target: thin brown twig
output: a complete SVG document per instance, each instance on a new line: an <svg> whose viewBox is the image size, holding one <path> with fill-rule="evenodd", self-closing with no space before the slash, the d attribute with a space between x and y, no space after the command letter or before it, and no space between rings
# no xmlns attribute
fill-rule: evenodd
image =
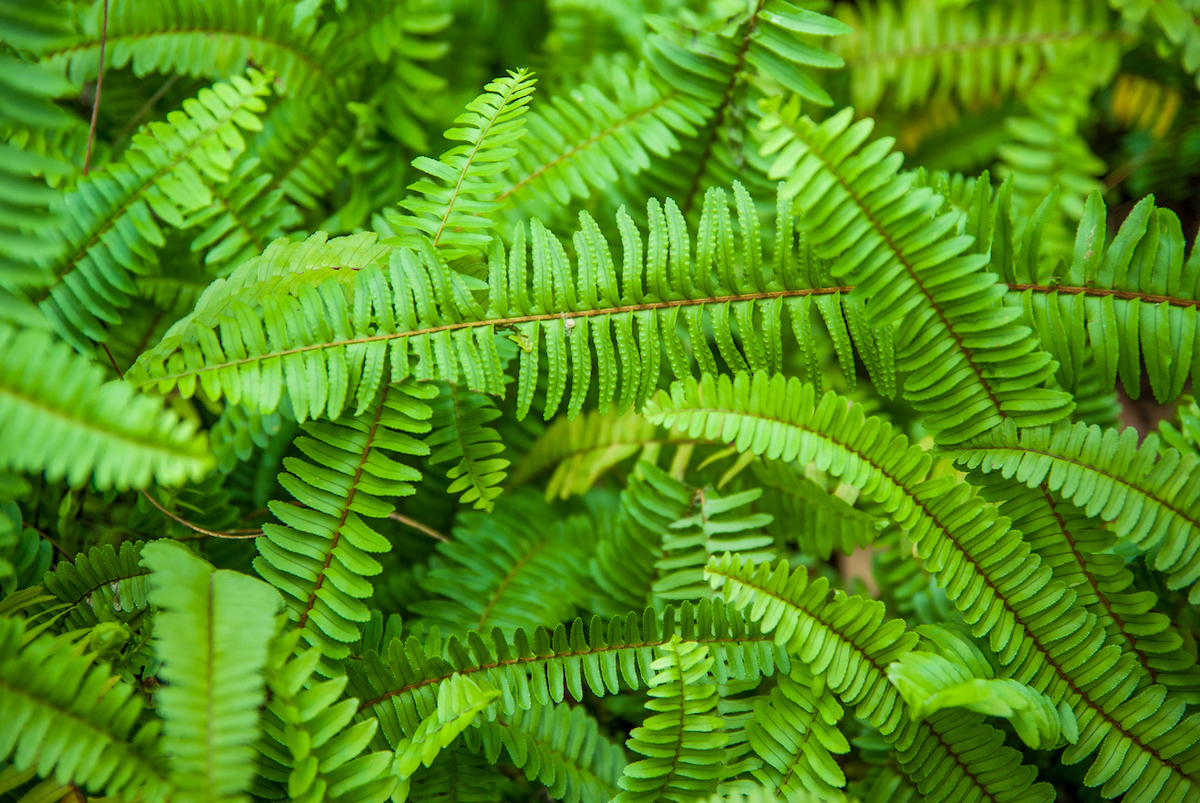
<svg viewBox="0 0 1200 803"><path fill-rule="evenodd" d="M103 18L99 49L99 62L96 89L89 128L82 174L86 176L88 172L101 100L102 82L104 71L106 41L108 18L108 0L103 1Z"/></svg>
<svg viewBox="0 0 1200 803"><path fill-rule="evenodd" d="M388 517L419 531L443 543L449 543L450 539L436 530L422 523L396 512L390 512Z"/></svg>
<svg viewBox="0 0 1200 803"><path fill-rule="evenodd" d="M256 538L263 534L261 529L222 531L215 531L206 529L190 522L169 510L152 497L147 491L143 490L142 495L162 513L172 519L186 527L200 534L199 536L184 538L178 540L193 540L200 537L211 537L232 540L248 540Z"/></svg>

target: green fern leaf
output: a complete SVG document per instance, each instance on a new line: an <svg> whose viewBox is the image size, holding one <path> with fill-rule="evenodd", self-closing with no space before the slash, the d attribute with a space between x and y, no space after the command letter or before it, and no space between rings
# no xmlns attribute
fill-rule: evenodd
<svg viewBox="0 0 1200 803"><path fill-rule="evenodd" d="M263 582L232 570L217 570L176 542L156 541L142 547L142 560L151 571L149 600L158 610L154 640L156 653L163 663L161 674L167 685L157 693L157 706L164 719L163 749L171 756L171 777L180 799L202 801L241 799L252 778L252 745L258 737L258 709L265 697L261 672L267 661L267 643L275 630L275 615L281 605L279 595Z"/></svg>
<svg viewBox="0 0 1200 803"><path fill-rule="evenodd" d="M168 485L202 477L213 465L204 436L195 434L195 425L162 408L159 402L140 394L124 381L103 382L104 371L43 332L15 330L0 324L0 467L47 474L51 480L64 479L74 487L91 480L98 488L142 488L154 481Z"/></svg>
<svg viewBox="0 0 1200 803"><path fill-rule="evenodd" d="M456 460L447 473L451 483L447 493L460 493L462 504L472 503L476 509L492 510L495 500L502 492L500 485L506 476L505 469L511 464L507 459L494 456L503 452L504 447L498 432L487 424L502 415L489 398L452 385L442 387L433 405L432 431L425 443L431 448L430 465Z"/></svg>

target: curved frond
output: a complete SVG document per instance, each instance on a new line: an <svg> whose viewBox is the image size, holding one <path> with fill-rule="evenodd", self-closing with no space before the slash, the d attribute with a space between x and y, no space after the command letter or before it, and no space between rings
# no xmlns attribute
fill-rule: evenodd
<svg viewBox="0 0 1200 803"><path fill-rule="evenodd" d="M891 151L891 137L864 145L874 125L870 117L852 124L854 110L847 108L819 125L799 116L798 103L775 107L763 124L770 135L763 152L777 155L770 175L784 179L783 194L794 199L800 228L805 231L818 257L833 259L832 274L854 285L852 296L865 302L868 324L896 323L896 367L908 373L903 392L917 409L928 414L924 424L943 442L956 443L987 431L1010 419L1021 428L1053 422L1066 416L1074 406L1070 395L1046 385L1056 366L1027 328L1016 324L1014 312L1001 304L1005 290L987 269L987 254L972 250L987 248L972 235L958 234L959 213L942 213L943 199L927 187L912 189L914 175L899 172L903 157ZM982 181L977 184L975 219L986 218L991 187Z"/></svg>
<svg viewBox="0 0 1200 803"><path fill-rule="evenodd" d="M440 752L451 744L501 693L497 690L472 678L455 675L438 686L436 710L423 719L411 736L405 738L397 745L392 766L392 773L401 780L396 796L402 801L406 796L414 773L421 764L429 768Z"/></svg>
<svg viewBox="0 0 1200 803"><path fill-rule="evenodd" d="M164 410L160 401L141 394L123 381L104 382L104 371L43 331L15 330L0 324L0 467L42 473L53 480L62 479L77 487L90 480L100 489L146 488L153 480L168 486L203 477L213 465L205 436L196 434L194 422L181 420L175 412Z"/></svg>
<svg viewBox="0 0 1200 803"><path fill-rule="evenodd" d="M239 800L252 779L253 744L258 738L258 710L266 695L261 672L267 661L268 642L275 630L275 616L281 604L279 595L265 583L236 571L216 569L177 543L156 540L141 549L142 560L151 571L149 599L157 609L154 648L163 665L160 673L166 684L156 695L156 707L163 717L163 749L170 756L171 780L178 788L178 799L193 801Z"/></svg>
<svg viewBox="0 0 1200 803"><path fill-rule="evenodd" d="M66 604L61 620L61 628L66 630L91 627L102 621L100 611L105 608L105 614L128 614L147 608L149 585L148 581L149 569L141 565L141 542L127 542L116 548L110 545L96 547L88 552L77 555L74 561L59 561L52 572L45 573L41 584L54 598L43 606L46 610Z"/></svg>
<svg viewBox="0 0 1200 803"><path fill-rule="evenodd" d="M492 510L496 499L502 492L501 484L507 475L505 470L511 463L505 458L496 456L505 451L499 433L487 424L502 415L489 397L449 384L442 387L437 398L432 402L433 416L431 420L432 431L425 441L431 449L430 464L435 465L449 461L455 461L446 474L451 481L447 493L460 494L462 504L472 503L476 509Z"/></svg>
<svg viewBox="0 0 1200 803"><path fill-rule="evenodd" d="M336 662L349 655L349 644L359 640L361 627L370 617L364 600L372 595L372 585L366 578L379 574L383 568L371 554L389 551L392 545L366 522L366 518L385 518L394 508L385 498L411 495L421 473L388 455L426 455L429 449L412 435L428 432L431 412L426 402L437 389L408 382L387 384L359 417L348 415L331 422L311 422L302 426L304 434L294 442L304 457L288 457L282 462L288 473L280 475L280 483L299 504L273 500L268 506L280 523L265 523L262 537L255 540L260 555L253 560L257 573L283 593L289 617L302 634L303 645L319 647L326 661ZM331 671L323 664L322 675Z"/></svg>

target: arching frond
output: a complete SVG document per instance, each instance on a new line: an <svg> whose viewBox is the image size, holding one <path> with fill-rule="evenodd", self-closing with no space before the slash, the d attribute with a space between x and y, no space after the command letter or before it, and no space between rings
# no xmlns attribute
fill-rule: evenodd
<svg viewBox="0 0 1200 803"><path fill-rule="evenodd" d="M410 495L421 473L388 455L424 455L429 449L412 435L428 432L431 412L425 401L437 392L433 387L408 382L387 384L359 417L348 415L331 422L309 422L295 444L305 457L285 457L280 483L299 504L273 500L268 507L280 522L263 524L263 537L256 539L259 555L254 561L255 571L283 593L289 617L302 632L302 648L318 646L327 662L337 662L350 654L347 645L359 640L361 625L370 618L364 600L372 595L372 585L366 578L378 574L383 568L370 554L389 551L391 544L364 520L368 518L385 518L394 508L385 498ZM322 674L330 674L330 666L322 665Z"/></svg>
<svg viewBox="0 0 1200 803"><path fill-rule="evenodd" d="M158 610L154 641L155 652L163 663L161 674L167 684L156 693L156 707L164 719L163 749L170 756L171 778L182 801L241 800L252 779L252 746L258 737L258 709L266 697L261 672L267 661L267 643L275 629L275 615L282 605L278 594L263 582L236 571L218 570L177 543L157 541L141 548L142 560L149 569L150 601Z"/></svg>
<svg viewBox="0 0 1200 803"><path fill-rule="evenodd" d="M148 801L167 800L172 791L157 751L158 722L152 720L137 724L144 704L131 686L111 677L106 665L96 663L95 654L76 655L46 637L29 641L23 623L17 620L0 618L0 712L6 725L0 732L0 759L11 760L17 770L35 769L42 777L52 776L61 784L74 782L91 792L116 794L136 790Z"/></svg>
<svg viewBox="0 0 1200 803"><path fill-rule="evenodd" d="M413 161L414 167L429 175L409 187L414 192L400 204L412 214L391 216L393 226L421 233L447 260L485 250L491 238L487 230L495 224L486 216L500 208L495 199L499 191L498 175L504 170L506 162L515 152L512 144L524 134L526 112L534 91L535 80L529 72L520 69L487 85L484 92L471 102L446 133L446 138L466 143L450 149L436 161L422 155ZM420 234L401 237L401 243L410 242Z"/></svg>
<svg viewBox="0 0 1200 803"><path fill-rule="evenodd" d="M819 125L799 116L798 103L776 108L763 124L771 133L763 152L777 155L770 175L785 179L782 192L795 200L801 226L819 256L834 260L833 275L854 285L853 296L866 302L867 321L875 326L897 322L896 367L908 373L904 393L917 409L928 414L924 424L944 443L960 442L1011 420L1019 426L1033 426L1061 419L1074 407L1068 394L1045 386L1055 367L1052 359L1000 303L1005 291L984 267L989 260L985 253L972 253L973 235L954 235L960 215L940 212L943 200L927 188L911 190L913 175L898 172L902 159L890 151L893 140L886 137L864 146L874 124L869 118L852 124L853 111L848 108ZM975 220L986 219L990 188L982 181L977 186Z"/></svg>
<svg viewBox="0 0 1200 803"><path fill-rule="evenodd" d="M176 413L163 409L159 401L139 393L123 381L104 382L104 371L43 331L16 330L0 324L0 467L42 473L53 480L62 479L77 487L91 480L100 489L142 488L154 481L171 486L189 479L200 479L212 466L205 436L196 434L195 422L181 420Z"/></svg>
<svg viewBox="0 0 1200 803"><path fill-rule="evenodd" d="M797 254L790 212L784 204L776 228L776 246L769 262L762 254L758 219L752 198L737 184L734 193L741 237L736 237L726 193L711 191L697 233L695 258L683 218L673 203L649 202L649 240L645 242L627 215L618 216L625 251L620 276L596 222L585 214L575 238L577 261L572 266L561 243L535 220L529 242L520 230L509 253L493 243L486 307L475 299L464 277L447 269L426 242L417 252L402 248L393 253L387 273L372 267L329 277L314 294L299 286L330 275L297 272L294 285L267 283L269 294L257 285L250 263L210 290L214 304L202 298L197 311L139 359L128 377L137 385L194 394L198 381L212 400L224 395L263 413L274 411L285 388L296 411L310 408L314 399L370 399L380 380L379 366L390 358L394 378L463 382L470 390L501 395L505 386L495 339L498 330L511 333L520 348L517 411L522 417L532 404L544 349L548 366L547 419L561 406L569 379L568 417L577 416L593 383L591 367L594 358L601 411L615 402L619 412L639 405L656 389L664 360L676 376L690 376L693 358L704 373L716 373L718 356L728 366L761 369L782 366L784 318L788 318L808 373L818 375L810 333L815 306L828 325L853 377L852 341L868 366L876 365L875 384L886 388L894 375L889 329L870 334L845 322L856 314L838 286L829 285L806 249ZM298 383L282 366L301 368L314 382ZM295 245L269 249L267 255L281 260ZM717 348L714 355L706 330L711 327Z"/></svg>

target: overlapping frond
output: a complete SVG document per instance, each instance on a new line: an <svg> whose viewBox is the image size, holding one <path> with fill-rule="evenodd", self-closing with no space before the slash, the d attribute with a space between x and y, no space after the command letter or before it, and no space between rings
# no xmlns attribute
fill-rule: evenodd
<svg viewBox="0 0 1200 803"><path fill-rule="evenodd" d="M431 421L432 431L425 442L431 448L430 465L454 461L446 473L451 482L447 492L460 495L462 504L471 504L478 509L491 510L497 497L502 493L501 485L507 475L505 469L511 464L508 459L497 456L505 450L499 434L489 423L502 415L489 397L449 384L441 387L437 398L432 402L433 414Z"/></svg>
<svg viewBox="0 0 1200 803"><path fill-rule="evenodd" d="M488 84L484 92L469 104L445 135L447 139L465 143L447 150L437 161L424 156L417 157L412 165L428 176L409 186L413 194L400 203L410 214L395 214L389 218L393 225L414 233L401 239L402 243L424 237L448 259L485 250L492 236L488 231L495 223L487 216L501 207L495 199L502 187L498 178L515 152L513 145L525 132L525 115L534 91L535 80L527 70L517 70Z"/></svg>
<svg viewBox="0 0 1200 803"><path fill-rule="evenodd" d="M597 722L583 707L564 704L534 705L511 716L499 716L494 721L479 723L482 752L490 763L496 764L503 750L516 768L520 769L527 779L541 783L552 798L570 803L609 803L619 792L617 783L627 762L623 749L603 735Z"/></svg>
<svg viewBox="0 0 1200 803"><path fill-rule="evenodd" d="M41 261L48 279L35 293L35 299L58 332L83 351L91 341L106 340L106 326L120 323L119 309L128 307L137 289L132 276L146 274L156 259L155 249L165 243L162 223L182 228L186 216L214 203L210 184L228 181L235 156L246 148L242 132L259 129L257 114L266 108L262 96L268 92L268 77L252 70L244 77L238 76L203 90L165 120L147 125L121 159L79 181L74 190L62 196L55 209L62 219L60 241L54 253Z"/></svg>
<svg viewBox="0 0 1200 803"><path fill-rule="evenodd" d="M577 702L584 698L585 688L599 697L644 687L650 679L654 650L678 635L682 641L705 644L714 662L712 671L717 683L754 680L790 667L786 654L724 602L705 600L698 604L685 603L677 609L669 606L660 615L650 607L641 614L629 613L605 620L595 616L586 624L580 619L554 629L516 630L510 639L497 628L489 634L468 633L464 643L453 637L446 646L446 658L430 653L416 638L392 641L386 661L372 652L348 666L354 696L363 699L362 709L378 719L387 745L395 745L436 707L436 688L454 673L479 677L503 692L488 720L500 715L510 716L535 704L561 703L568 696Z"/></svg>
<svg viewBox="0 0 1200 803"><path fill-rule="evenodd" d="M160 673L166 684L156 695L156 707L164 719L162 748L170 756L171 780L178 790L175 799L190 801L241 800L252 779L253 744L258 738L258 709L266 697L262 673L267 660L268 642L274 632L280 597L273 589L255 578L230 570L217 570L181 545L158 540L142 547L141 558L149 569L150 601L158 611L153 646L163 664Z"/></svg>
<svg viewBox="0 0 1200 803"><path fill-rule="evenodd" d="M52 479L64 479L75 487L90 481L102 489L142 488L154 481L170 485L201 478L213 464L204 435L196 433L196 425L163 408L160 401L139 393L122 380L104 382L104 370L42 331L17 330L0 324L0 467L42 473Z"/></svg>
<svg viewBox="0 0 1200 803"><path fill-rule="evenodd" d="M362 754L379 726L373 718L352 724L359 701L341 696L348 680L344 675L329 680L319 681L314 673L320 661L320 650L314 647L293 658L297 631L273 640L265 672L266 682L271 694L262 723L263 736L257 746L261 756L256 770L261 777L287 786L287 798L296 803L381 803L389 798L398 782L390 772L393 755L382 751Z"/></svg>
<svg viewBox="0 0 1200 803"><path fill-rule="evenodd" d="M505 498L489 513L468 513L460 516L451 541L437 544L437 552L446 560L433 568L420 580L423 587L436 597L409 606L412 611L446 631L463 637L470 631L486 633L497 627L507 634L521 628L531 630L538 626L551 627L570 618L584 599L588 582L583 570L594 536L592 523L583 517L559 519L540 496L530 491Z"/></svg>
<svg viewBox="0 0 1200 803"><path fill-rule="evenodd" d="M298 504L272 500L269 507L279 522L264 524L254 565L260 575L283 593L289 616L303 635L301 648L318 646L327 662L336 662L349 655L349 644L359 640L361 627L370 618L365 601L373 592L369 577L379 574L383 567L371 554L387 552L392 544L367 524L367 518L385 518L394 508L387 498L411 495L421 473L391 456L428 455L428 447L412 435L429 432L430 407L424 402L436 394L436 388L407 382L387 384L359 417L348 415L331 422L310 422L302 427L304 434L294 442L304 457L285 457L280 483ZM329 666L322 664L322 674L329 674Z"/></svg>
<svg viewBox="0 0 1200 803"><path fill-rule="evenodd" d="M627 744L631 750L646 757L627 766L618 782L623 792L614 799L620 803L639 801L684 801L705 799L714 791L721 778L727 735L722 730L722 720L714 712L718 698L716 685L708 678L712 660L705 646L694 642L684 643L676 637L655 651L659 657L650 665L654 673L649 682L647 708L651 713L641 726L633 729Z"/></svg>
<svg viewBox="0 0 1200 803"><path fill-rule="evenodd" d="M1200 478L1195 455L1184 455L1173 449L1159 450L1157 435L1151 434L1139 446L1137 429L1093 428L1081 423L1025 430L1019 434L1009 429L964 445L952 453L963 466L988 472L998 471L1006 478L1015 477L1032 488L1041 486L1066 498L1089 515L1108 522L1120 540L1141 552L1152 554L1154 567L1167 573L1170 588L1190 588L1190 600L1200 600Z"/></svg>
<svg viewBox="0 0 1200 803"><path fill-rule="evenodd" d="M928 480L929 456L877 419L866 419L861 410L829 393L818 404L810 387L761 374L675 384L672 397L662 392L646 410L647 418L691 433L722 437L742 449L776 458L815 461L818 468L857 486L902 528L977 638L987 637L1002 666L1001 673L1049 695L1055 705L1066 700L1081 724L1081 738L1066 754L1072 764L1100 751L1086 779L1112 795L1128 790L1132 800L1149 800L1159 791L1185 796L1197 787L1188 767L1200 748L1200 717L1185 718L1184 702L1166 699L1163 685L1142 687L1135 657L1106 642L1095 616L1076 603L1076 595L1052 575L1017 532L976 494L974 487L945 476ZM1173 728L1181 738L1167 738L1164 731ZM1025 432L1036 437L1047 430L1033 428Z"/></svg>
<svg viewBox="0 0 1200 803"><path fill-rule="evenodd" d="M595 380L600 410L638 408L657 386L664 361L675 376L690 376L692 359L704 373L717 373L717 359L734 369L774 370L783 365L785 319L789 319L802 370L815 379L820 374L811 334L814 313L824 318L849 378L855 374L853 352L861 354L878 387L888 388L894 374L890 331L845 324L859 314L842 293L849 288L831 286L805 247L797 251L788 204L781 205L773 255L764 259L758 215L748 192L733 186L740 238L735 232L726 192L714 190L708 194L692 251L692 238L676 205L648 202L648 241L624 214L618 216L624 254L619 273L597 223L585 213L574 239L576 258L573 266L559 240L534 220L528 239L519 228L510 252L493 242L486 304L476 300L463 275L448 270L426 241L393 252L387 273L372 266L330 277L313 292L301 286L266 297L253 282L254 270L246 266L209 291L223 303L198 302L204 309L179 324L129 371L129 381L191 396L199 383L211 400L225 396L263 413L274 411L285 388L298 415L316 400L370 399L381 380L383 362L390 361L393 376L460 383L475 391L503 395L505 383L495 337L502 332L520 347L516 412L522 417L533 403L544 351L547 367L546 419L558 410L566 395L569 418L578 415ZM323 278L320 274L300 273L296 285ZM292 369L312 379L298 383ZM280 259L293 244L272 252Z"/></svg>
<svg viewBox="0 0 1200 803"><path fill-rule="evenodd" d="M990 185L978 181L972 216L977 228L970 234L959 234L960 213L942 213L943 199L927 187L913 189L914 175L899 172L902 156L890 152L893 140L886 137L864 145L874 125L870 117L852 124L854 111L848 108L818 125L799 115L798 103L776 107L763 124L770 133L763 152L777 155L770 175L784 179L783 193L794 200L799 222L818 256L834 260L832 275L854 285L852 296L866 303L867 321L874 325L896 323L896 361L898 369L908 372L903 391L917 409L928 414L924 424L944 443L960 442L1011 420L1019 426L1034 426L1062 419L1074 406L1069 394L1046 386L1055 369L1053 359L1001 303L1005 290L987 270L986 240L981 240L990 207Z"/></svg>
<svg viewBox="0 0 1200 803"><path fill-rule="evenodd" d="M1089 195L1076 234L1073 254L1068 261L1054 262L1050 271L1031 258L999 261L996 266L1016 293L1028 322L1059 363L1058 378L1065 387L1078 393L1086 371L1084 364L1094 362L1103 389L1113 388L1119 378L1127 394L1137 399L1142 391L1143 365L1155 398L1164 403L1177 398L1200 364L1200 331L1195 320L1200 301L1200 250L1194 248L1185 260L1185 239L1178 217L1170 210L1155 208L1152 197L1143 199L1129 213L1110 242L1107 233L1107 208L1099 192Z"/></svg>
<svg viewBox="0 0 1200 803"><path fill-rule="evenodd" d="M976 717L948 716L944 711L924 721L914 721L899 691L887 680L887 666L913 651L918 637L896 620L885 620L883 604L831 590L825 577L810 581L803 567L790 573L785 562L755 564L728 557L711 561L707 570L711 581L732 605L746 609L748 615L827 684L846 706L856 706L859 716L869 721L895 749L903 770L911 777L927 800L964 800L1052 801L1054 788L1033 782L1037 771L1020 763L1020 753L1002 746L1003 736Z"/></svg>
<svg viewBox="0 0 1200 803"><path fill-rule="evenodd" d="M141 565L141 542L126 542L117 547L105 545L77 555L74 561L60 561L40 582L53 598L40 606L45 610L53 610L63 605L60 629L70 629L91 627L104 620L145 609L148 604L148 581L149 569Z"/></svg>
<svg viewBox="0 0 1200 803"><path fill-rule="evenodd" d="M0 618L0 713L6 725L0 731L0 759L11 761L17 770L35 769L42 777L51 776L63 784L73 782L96 794L138 793L147 801L162 801L173 792L157 752L158 722L153 720L138 723L144 703L131 686L111 676L106 665L96 663L95 654L76 655L44 637L25 644L27 635L22 621Z"/></svg>

